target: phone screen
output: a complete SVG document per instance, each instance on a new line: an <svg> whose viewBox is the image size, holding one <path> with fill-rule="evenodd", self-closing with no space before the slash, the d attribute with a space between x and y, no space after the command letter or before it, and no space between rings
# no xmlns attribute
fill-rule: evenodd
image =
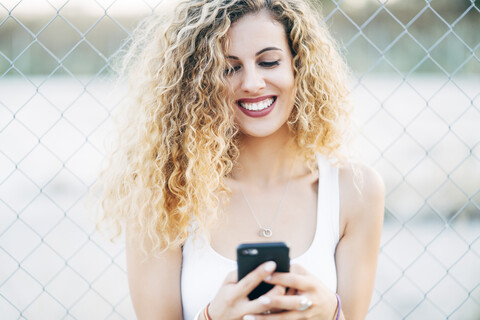
<svg viewBox="0 0 480 320"><path fill-rule="evenodd" d="M239 281L241 279L261 264L268 261L274 261L277 266L275 272L289 272L290 261L289 256L289 247L283 242L264 242L260 243L248 243L242 244L237 247L237 255L238 277ZM266 293L273 288L273 285L263 282L262 282L247 296L251 300L255 299Z"/></svg>

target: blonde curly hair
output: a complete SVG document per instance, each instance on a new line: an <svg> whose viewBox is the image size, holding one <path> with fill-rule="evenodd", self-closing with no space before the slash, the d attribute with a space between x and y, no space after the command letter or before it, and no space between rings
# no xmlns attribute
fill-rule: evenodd
<svg viewBox="0 0 480 320"><path fill-rule="evenodd" d="M289 128L307 164L313 169L317 152L340 158L346 140L351 112L348 100L347 68L316 8L300 0L186 0L179 3L173 12L149 18L134 33L132 42L125 56L122 72L128 76L129 84L122 111L126 120L120 129L116 148L111 152L108 165L102 172L98 181L101 191L101 208L100 225L113 226L114 237L120 235L126 224L144 245L148 243L149 251L160 252L171 247L181 246L185 242L194 221L200 230L207 231L217 219L220 205L230 194L224 180L230 173L238 156L238 129L234 121L234 107L227 99L226 71L227 65L226 54L228 45L227 32L232 24L246 15L267 9L273 19L284 25L293 57L296 92L295 105L288 122Z"/></svg>

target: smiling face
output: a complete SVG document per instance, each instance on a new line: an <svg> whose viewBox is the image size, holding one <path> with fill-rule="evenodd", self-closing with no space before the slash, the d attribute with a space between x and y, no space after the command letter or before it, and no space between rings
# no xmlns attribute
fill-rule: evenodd
<svg viewBox="0 0 480 320"><path fill-rule="evenodd" d="M227 73L227 77L231 92L229 97L235 105L235 120L243 134L256 137L264 137L274 134L280 130L288 132L286 123L294 106L295 94L294 73L292 63L292 56L284 27L278 22L273 19L266 10L261 12L244 16L233 24L227 34L230 41L228 52L228 60L231 66Z"/></svg>

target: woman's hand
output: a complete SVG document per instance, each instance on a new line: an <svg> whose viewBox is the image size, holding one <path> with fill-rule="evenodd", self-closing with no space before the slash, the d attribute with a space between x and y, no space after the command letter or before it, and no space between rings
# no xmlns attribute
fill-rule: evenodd
<svg viewBox="0 0 480 320"><path fill-rule="evenodd" d="M335 294L331 291L317 278L298 265L291 265L290 273L274 273L266 282L279 286L289 288L286 295L276 295L270 297L271 301L265 306L271 309L280 309L285 310L281 313L263 314L260 311L249 319L259 320L263 319L267 320L294 319L307 319L330 320L335 318L336 312L337 302Z"/></svg>
<svg viewBox="0 0 480 320"><path fill-rule="evenodd" d="M250 301L247 296L253 289L263 281L272 276L276 266L275 262L269 261L259 266L238 282L237 279L237 272L233 271L228 274L223 284L219 290L216 296L210 303L208 311L212 319L223 319L227 320L234 319L242 319L245 315L252 314L261 314L272 309L271 304L277 297L285 294L285 287L280 285L275 287L266 294L254 300Z"/></svg>

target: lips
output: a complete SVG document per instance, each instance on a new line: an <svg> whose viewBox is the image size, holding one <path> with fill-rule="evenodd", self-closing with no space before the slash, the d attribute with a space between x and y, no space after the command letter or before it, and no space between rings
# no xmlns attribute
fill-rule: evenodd
<svg viewBox="0 0 480 320"><path fill-rule="evenodd" d="M271 112L274 108L276 104L277 96L262 96L264 97L240 99L236 101L237 105L243 113L250 117L261 117L265 116Z"/></svg>

